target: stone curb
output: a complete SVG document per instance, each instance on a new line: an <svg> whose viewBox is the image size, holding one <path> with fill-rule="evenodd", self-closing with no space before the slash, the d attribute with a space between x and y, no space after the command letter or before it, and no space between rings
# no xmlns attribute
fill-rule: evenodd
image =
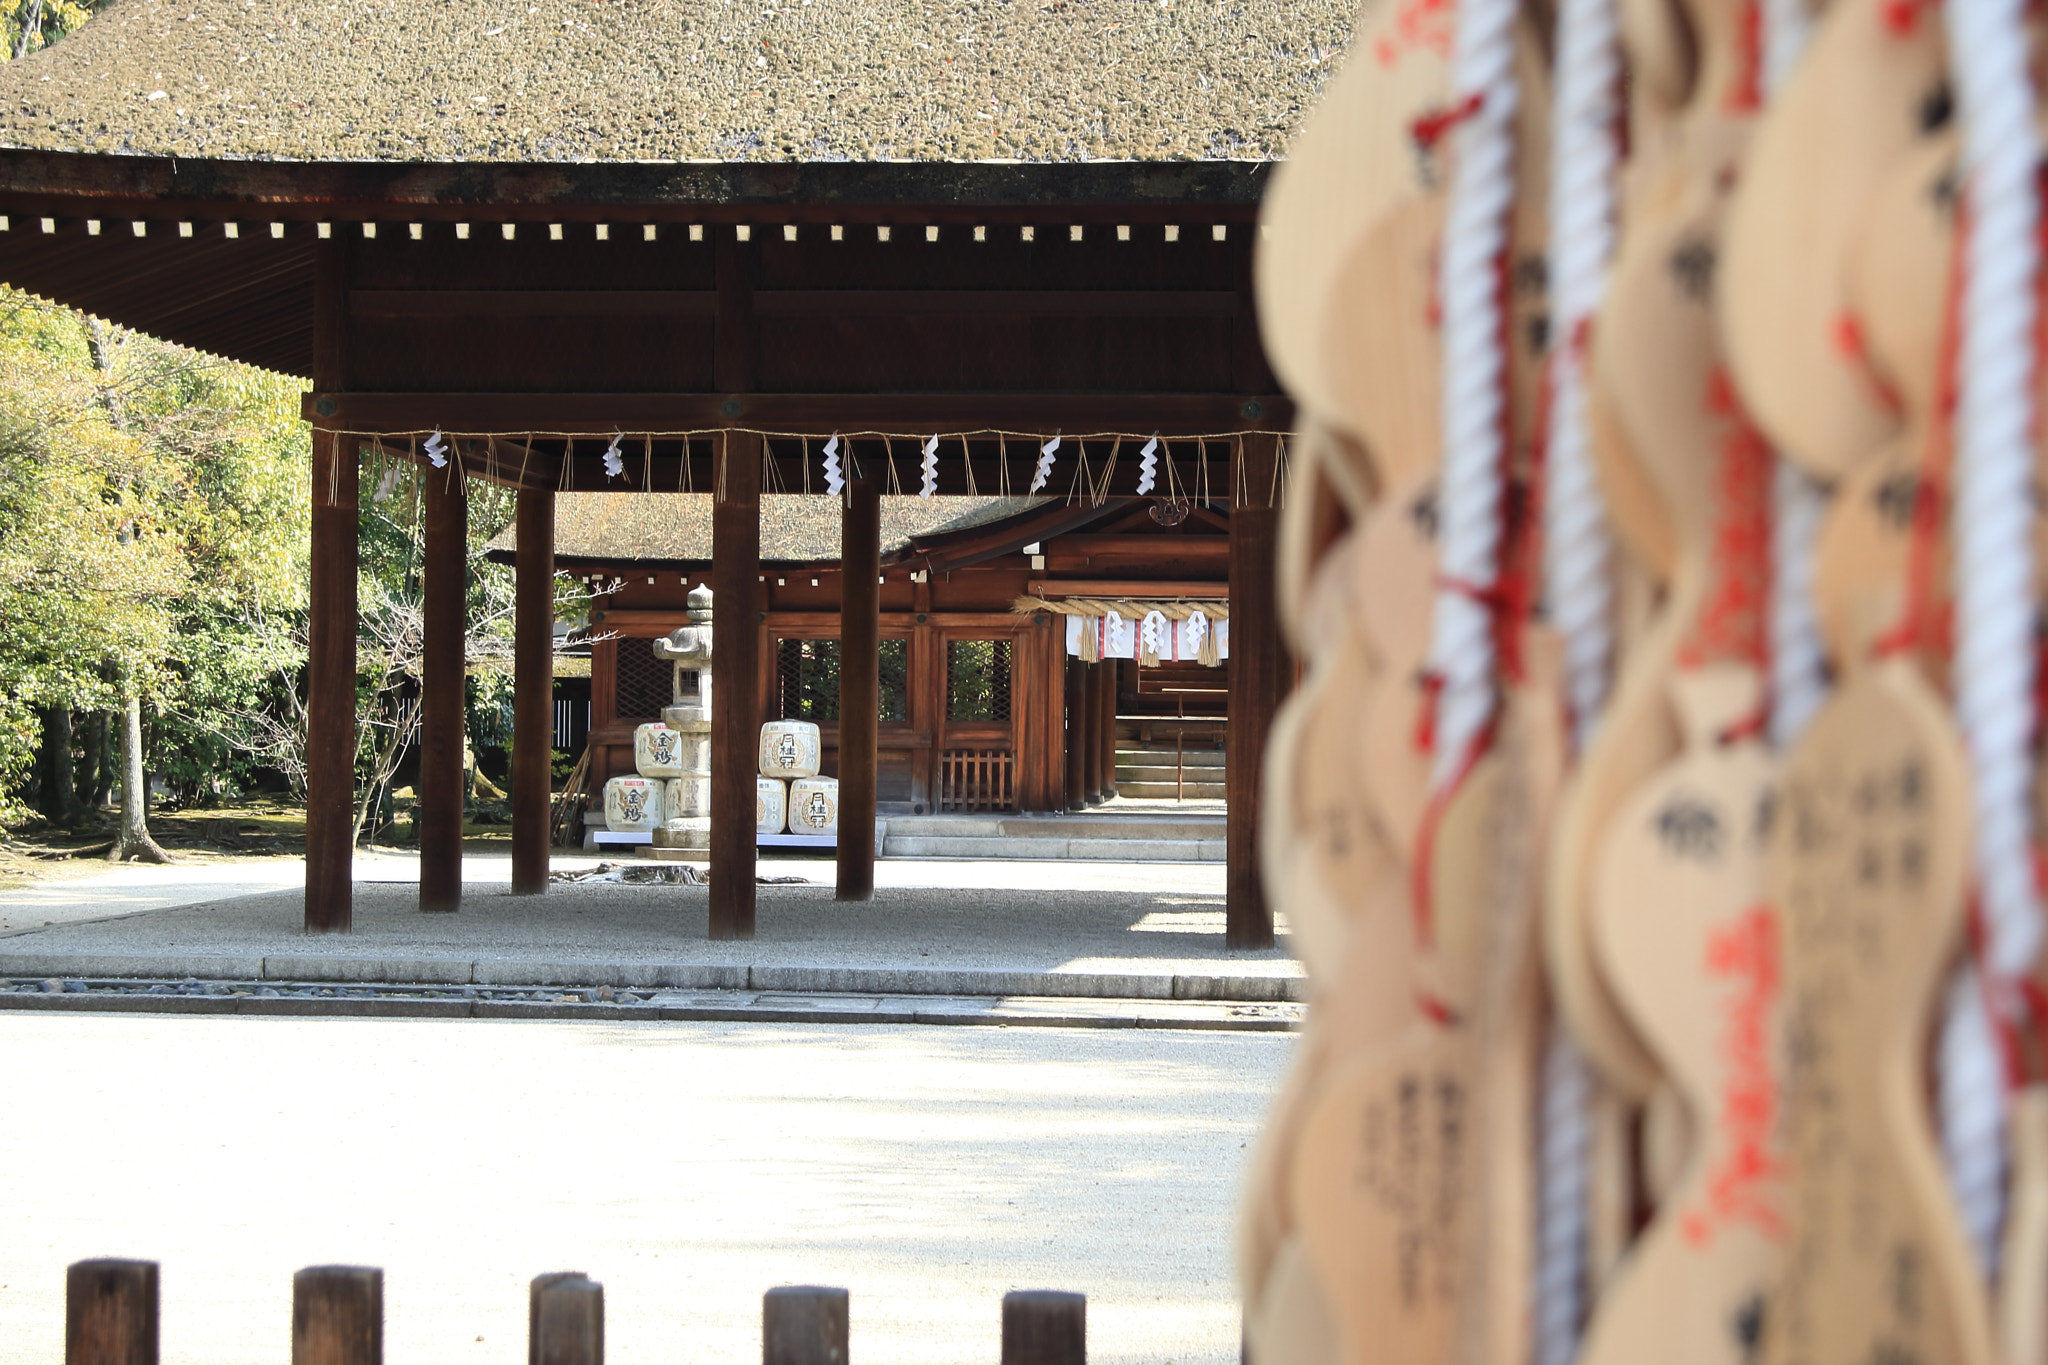
<svg viewBox="0 0 2048 1365"><path fill-rule="evenodd" d="M1300 1011L1287 1005L1183 1006L1128 999L934 997L732 992L732 1000L651 1000L634 1003L537 1001L408 996L315 998L239 995L155 995L106 993L88 988L75 991L0 992L0 1010L298 1017L436 1018L990 1026L1280 1032L1300 1029Z"/></svg>
<svg viewBox="0 0 2048 1365"><path fill-rule="evenodd" d="M366 984L610 987L637 989L752 990L932 996L1009 996L1274 1003L1303 1001L1306 985L1301 977L1207 974L1046 972L963 969L756 966L716 964L557 963L516 960L387 959L323 957L160 956L0 953L0 977L246 981Z"/></svg>

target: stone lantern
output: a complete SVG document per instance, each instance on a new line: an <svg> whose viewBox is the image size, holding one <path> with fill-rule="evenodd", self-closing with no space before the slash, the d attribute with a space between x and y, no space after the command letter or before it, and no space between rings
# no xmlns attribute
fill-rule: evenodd
<svg viewBox="0 0 2048 1365"><path fill-rule="evenodd" d="M685 610L690 623L651 643L655 657L672 661L672 704L662 711L662 722L681 736L681 775L669 780L661 822L652 833L653 846L708 851L710 842L710 769L712 702L712 592L701 584L687 595Z"/></svg>

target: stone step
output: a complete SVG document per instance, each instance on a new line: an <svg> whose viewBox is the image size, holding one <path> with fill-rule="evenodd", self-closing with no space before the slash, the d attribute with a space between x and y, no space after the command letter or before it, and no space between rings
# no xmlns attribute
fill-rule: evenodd
<svg viewBox="0 0 2048 1365"><path fill-rule="evenodd" d="M1223 839L1201 840L1047 837L1015 838L920 836L897 836L892 832L885 842L885 858L1061 861L1224 862L1226 843Z"/></svg>
<svg viewBox="0 0 2048 1365"><path fill-rule="evenodd" d="M1118 764L1133 763L1164 764L1170 767L1175 763L1176 751L1170 746L1163 747L1133 748L1120 746L1117 751ZM1189 767L1199 766L1217 768L1226 767L1226 756L1221 750L1205 749L1188 749L1180 752L1180 760Z"/></svg>
<svg viewBox="0 0 2048 1365"><path fill-rule="evenodd" d="M1200 783L1190 780L1183 784L1177 784L1170 779L1158 782L1127 780L1119 776L1117 794L1122 797L1148 799L1227 800L1227 786L1222 782Z"/></svg>
<svg viewBox="0 0 2048 1365"><path fill-rule="evenodd" d="M1115 770L1119 784L1125 780L1173 782L1178 774L1191 782L1197 781L1219 783L1225 779L1226 770L1218 766L1185 765L1179 769L1171 763L1161 764L1148 762L1144 763L1119 763Z"/></svg>

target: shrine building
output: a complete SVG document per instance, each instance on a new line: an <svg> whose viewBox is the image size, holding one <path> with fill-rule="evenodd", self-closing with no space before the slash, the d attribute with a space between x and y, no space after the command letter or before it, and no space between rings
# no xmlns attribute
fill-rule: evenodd
<svg viewBox="0 0 2048 1365"><path fill-rule="evenodd" d="M1063 728L1077 717L1052 624L999 601L948 600L946 556L974 527L884 559L880 503L900 488L949 496L1029 496L1044 448L1059 439L1029 518L1084 504L1112 540L1161 498L1139 492L1138 443L1160 437L1183 485L1205 490L1228 596L1229 944L1256 948L1273 940L1256 864L1257 772L1288 664L1273 611L1273 551L1291 410L1262 355L1251 288L1256 211L1269 169L1333 68L1354 16L1349 0L922 5L900 0L792 0L746 7L706 0L477 0L464 6L268 0L116 0L74 35L0 69L0 280L180 345L305 377L313 444L305 926L317 932L350 928L358 495L365 462L404 458L435 467L425 486L421 909L456 910L460 901L465 485L475 479L517 489L513 891L547 888L556 538L582 495L709 495L710 552L696 538L674 572L707 563L715 597L711 935L754 933L753 759L779 641L820 639L829 614L845 659L883 658L892 638L937 669L940 640L1011 641L1010 800L1054 801L1055 676ZM884 781L942 801L943 726L923 758L882 720L880 666L839 671L835 745L843 824L871 822ZM769 572L763 507L805 491L839 534L838 576ZM672 608L622 584L609 603L623 639ZM873 847L839 841L839 896L871 895ZM819 451L836 433L859 473L834 497L819 491ZM1051 528L999 553L1030 595L1029 544L1060 540ZM954 613L1005 621L1003 629L929 620Z"/></svg>
<svg viewBox="0 0 2048 1365"><path fill-rule="evenodd" d="M877 799L891 813L1084 810L1118 795L1117 750L1144 756L1143 780L1125 786L1141 798L1214 797L1216 766L1198 761L1224 758L1228 723L1229 518L1172 478L1173 493L1155 497L884 496L880 507ZM671 669L649 646L683 621L687 592L713 580L712 498L706 494L558 493L554 563L593 594L583 645L590 653L586 714L557 717L556 749L591 754L584 785L594 799L607 778L634 773L633 727L657 719L671 697ZM761 502L761 617L754 708L764 720L807 720L821 725L824 774L839 777L840 521L836 500L798 493L764 493ZM496 537L488 557L516 565L516 534Z"/></svg>

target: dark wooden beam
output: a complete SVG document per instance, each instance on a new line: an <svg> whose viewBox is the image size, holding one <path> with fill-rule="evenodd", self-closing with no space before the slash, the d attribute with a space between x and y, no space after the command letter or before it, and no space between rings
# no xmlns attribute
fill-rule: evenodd
<svg viewBox="0 0 2048 1365"><path fill-rule="evenodd" d="M1274 945L1274 922L1263 884L1258 856L1262 769L1268 734L1291 673L1279 631L1275 585L1279 510L1269 502L1279 443L1272 437L1247 437L1239 443L1237 457L1242 466L1231 483L1242 494L1232 510L1230 569L1231 607L1228 671L1226 946L1235 949L1264 949Z"/></svg>
<svg viewBox="0 0 2048 1365"><path fill-rule="evenodd" d="M424 471L423 639L419 802L420 876L419 904L422 912L455 912L461 903L465 732L467 569L467 483L457 468Z"/></svg>
<svg viewBox="0 0 2048 1365"><path fill-rule="evenodd" d="M309 597L308 696L306 751L306 866L304 925L308 932L346 933L352 928L352 866L354 831L354 768L357 744L356 707L358 457L354 440L315 432L312 447ZM345 293L347 262L338 250L323 250L318 254L315 303L315 372L327 383L341 383L346 372L345 330L341 325L340 302Z"/></svg>
<svg viewBox="0 0 2048 1365"><path fill-rule="evenodd" d="M122 156L0 149L0 211L89 213L114 219L151 216L305 221L393 215L457 221L762 221L763 209L792 221L887 221L891 210L911 210L922 221L1250 223L1272 168L1269 163L1232 161L1001 163L896 162L786 163L560 162L274 161L198 157Z"/></svg>
<svg viewBox="0 0 2048 1365"><path fill-rule="evenodd" d="M533 432L608 437L615 432L712 432L729 426L820 439L836 433L884 432L909 440L939 433L944 444L961 434L995 430L1052 435L1056 432L1150 434L1175 437L1289 430L1295 417L1292 402L1279 394L1189 393L749 393L737 388L725 393L348 393L323 388L304 397L303 416L318 428L387 435L430 432L497 433L514 439Z"/></svg>
<svg viewBox="0 0 2048 1365"><path fill-rule="evenodd" d="M713 705L709 936L715 940L752 939L755 931L756 905L755 780L758 772L759 734L758 702L761 601L759 537L759 437L737 432L728 439L713 507Z"/></svg>
<svg viewBox="0 0 2048 1365"><path fill-rule="evenodd" d="M515 516L516 557L514 619L514 743L512 783L512 895L544 894L548 883L552 781L552 751L554 494L548 489L526 489L519 492Z"/></svg>
<svg viewBox="0 0 2048 1365"><path fill-rule="evenodd" d="M489 439L451 439L470 478L502 487L544 487L566 492L710 492L715 472L715 443L709 435L692 438L688 470L678 452L680 438L659 439L650 466L640 436L629 435L624 444L624 472L613 477L604 470L601 439L578 439L566 474L561 451L507 437ZM995 531L968 533L977 549L954 549L951 539L932 538L935 569L959 568L1022 544L1063 534L1066 528L1114 514L1134 501L1139 472L1127 441L1102 493L1104 504L1069 499L1073 474L1039 493L1045 522L1013 545L994 542ZM1025 496L1037 448L1027 438L1012 442L1006 479L1001 458L978 453L996 445L993 440L975 439L976 456L963 461L957 441L941 444L936 492L943 496ZM771 444L785 453L770 455L763 464L769 490L825 496L820 437L806 437L798 454L796 438L778 438ZM898 482L906 493L916 491L919 481L913 444L906 438L898 449ZM426 464L415 440L403 436L372 442L400 457ZM1229 466L1212 460L1206 484L1220 500L1228 490ZM1202 467L1182 461L1178 471L1190 486L1203 488ZM1101 478L1105 442L1090 442L1091 471ZM874 464L879 477L886 474L886 464L861 457L861 468ZM899 552L893 560L921 557L921 553Z"/></svg>
<svg viewBox="0 0 2048 1365"><path fill-rule="evenodd" d="M761 290L754 298L754 310L761 316L803 316L830 314L846 316L951 315L1075 318L1152 318L1235 317L1242 303L1234 291L1172 290L995 290L987 289L919 290L898 289L810 290Z"/></svg>
<svg viewBox="0 0 2048 1365"><path fill-rule="evenodd" d="M510 318L715 316L718 296L714 291L645 289L590 290L558 289L423 289L419 290L355 290L350 297L351 314L357 317L465 319Z"/></svg>
<svg viewBox="0 0 2048 1365"><path fill-rule="evenodd" d="M838 749L839 759L839 808L835 899L864 902L873 898L879 726L880 492L878 480L870 473L849 482L842 504L841 591Z"/></svg>

